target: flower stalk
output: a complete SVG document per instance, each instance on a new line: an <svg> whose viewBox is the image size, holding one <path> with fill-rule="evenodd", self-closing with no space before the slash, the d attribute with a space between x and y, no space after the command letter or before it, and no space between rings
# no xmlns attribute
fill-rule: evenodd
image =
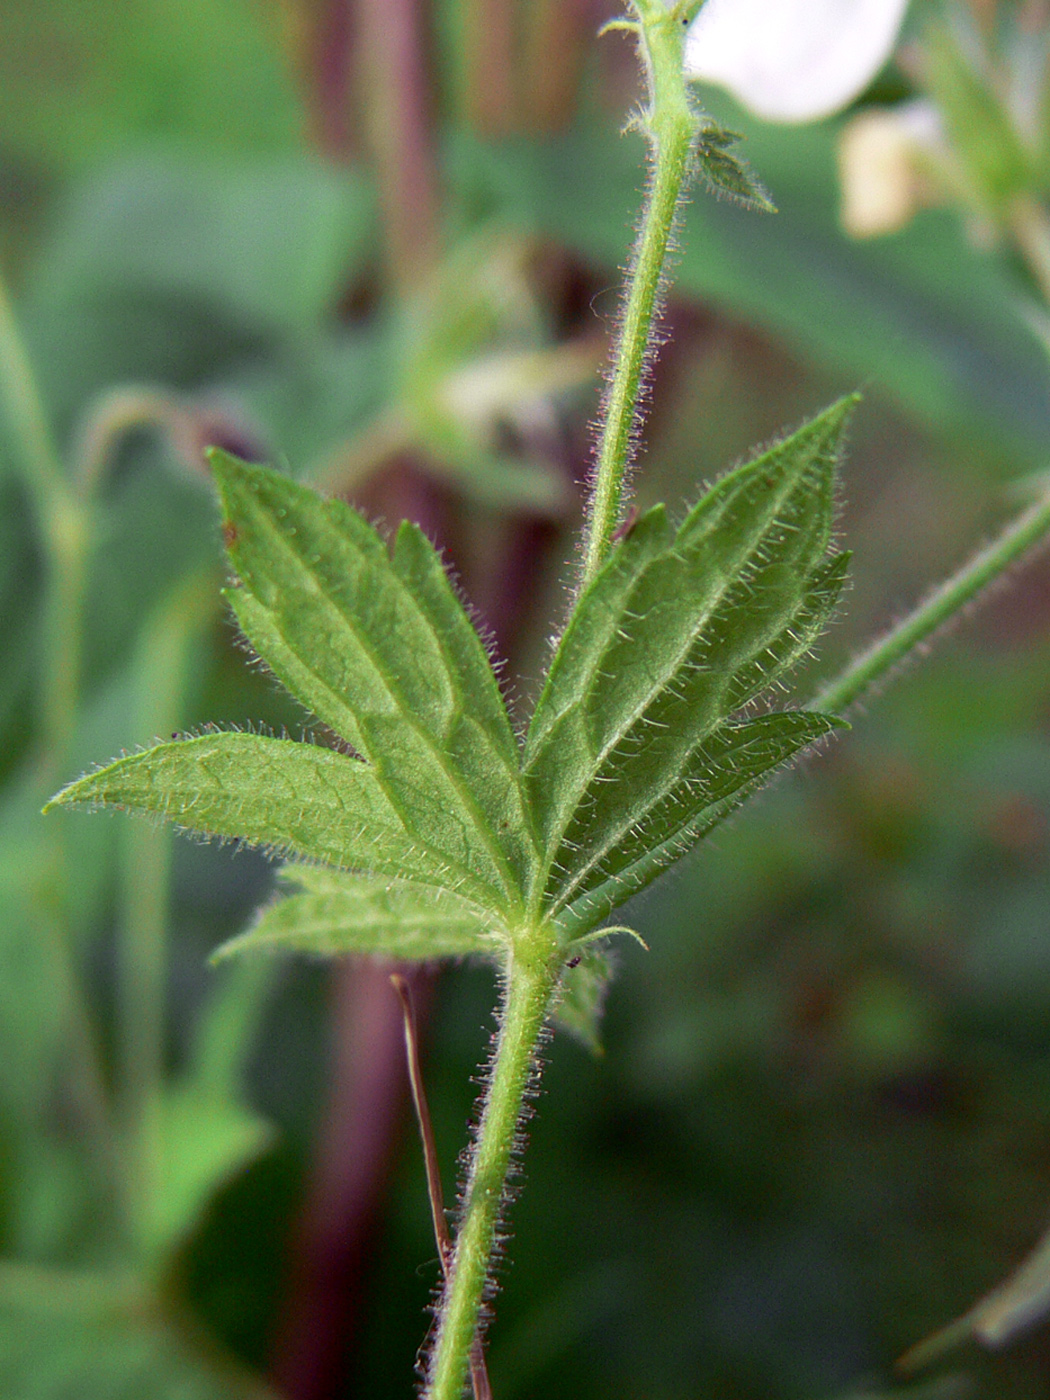
<svg viewBox="0 0 1050 1400"><path fill-rule="evenodd" d="M629 26L637 35L649 88L649 104L635 121L648 137L650 148L650 176L628 282L604 412L586 531L582 586L589 584L606 556L621 520L631 452L639 421L639 401L644 375L652 354L654 322L658 313L666 260L690 166L693 145L700 123L689 101L683 70L685 34L699 4L680 4L668 9L658 0L637 0L638 23Z"/></svg>
<svg viewBox="0 0 1050 1400"><path fill-rule="evenodd" d="M1045 495L1009 524L996 538L939 587L923 603L865 651L837 677L822 688L810 703L811 708L841 715L880 684L894 669L921 651L935 633L959 615L962 610L1002 578L1010 568L1045 540L1050 530L1050 495Z"/></svg>

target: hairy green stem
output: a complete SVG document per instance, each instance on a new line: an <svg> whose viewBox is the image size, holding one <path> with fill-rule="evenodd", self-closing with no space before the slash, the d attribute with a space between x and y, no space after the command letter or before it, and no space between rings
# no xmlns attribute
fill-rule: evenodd
<svg viewBox="0 0 1050 1400"><path fill-rule="evenodd" d="M515 951L508 973L497 1043L466 1186L463 1213L439 1317L438 1329L430 1365L426 1400L461 1400L491 1269L497 1229L525 1097L536 1070L538 1044L557 977L558 963L552 935L546 935L531 956Z"/></svg>
<svg viewBox="0 0 1050 1400"><path fill-rule="evenodd" d="M683 45L689 21L699 9L700 0L633 0L638 22L627 26L636 32L648 82L649 104L639 120L650 142L650 173L639 236L634 252L603 421L584 546L582 585L590 583L610 548L621 519L630 452L637 425L640 389L650 353L666 258L690 164L698 120L690 104L683 75ZM507 976L497 1044L468 1175L463 1214L441 1304L435 1341L429 1364L426 1400L461 1400L492 1265L496 1234L524 1101L537 1067L537 1048L558 975L560 955L554 932L542 926L522 933L516 941Z"/></svg>
<svg viewBox="0 0 1050 1400"><path fill-rule="evenodd" d="M654 320L658 309L665 263L688 171L698 121L689 104L682 75L683 26L675 12L662 9L642 19L641 44L649 78L650 105L642 120L650 145L650 176L624 303L613 368L603 412L593 490L589 506L582 579L584 588L597 572L610 547L622 517L625 489L633 441L638 427L640 390L652 347Z"/></svg>
<svg viewBox="0 0 1050 1400"><path fill-rule="evenodd" d="M966 565L933 592L928 600L864 652L839 676L824 686L810 704L810 708L836 713L845 711L920 647L963 608L997 580L1031 548L1044 540L1050 530L1050 496L1030 507Z"/></svg>

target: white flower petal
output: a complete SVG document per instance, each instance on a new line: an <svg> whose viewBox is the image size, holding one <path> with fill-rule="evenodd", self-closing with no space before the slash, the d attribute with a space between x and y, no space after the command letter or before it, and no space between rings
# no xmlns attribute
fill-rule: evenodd
<svg viewBox="0 0 1050 1400"><path fill-rule="evenodd" d="M909 0L708 0L686 37L685 74L723 86L758 115L772 121L797 122L821 119L846 105L865 88L890 56Z"/></svg>

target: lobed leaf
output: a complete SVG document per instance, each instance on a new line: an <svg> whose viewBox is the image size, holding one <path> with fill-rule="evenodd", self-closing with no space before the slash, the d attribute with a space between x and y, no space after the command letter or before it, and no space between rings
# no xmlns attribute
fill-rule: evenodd
<svg viewBox="0 0 1050 1400"><path fill-rule="evenodd" d="M719 725L698 744L684 752L678 774L670 781L666 765L657 754L651 766L660 770L655 781L639 769L650 765L628 760L618 770L616 759L610 761L566 834L563 845L574 863L562 873L561 887L552 902L553 911L561 911L559 921L572 937L596 925L629 897L642 889L745 801L774 771L796 757L803 748L845 724L831 716L803 711L790 711Z"/></svg>
<svg viewBox="0 0 1050 1400"><path fill-rule="evenodd" d="M282 870L282 878L299 886L301 892L278 899L265 908L251 929L224 945L215 956L223 957L244 951L296 951L330 955L354 953L378 956L400 961L429 961L441 958L482 954L490 957L501 949L499 938L476 907L440 888L344 874L330 869L292 865Z"/></svg>
<svg viewBox="0 0 1050 1400"><path fill-rule="evenodd" d="M399 528L392 556L375 530L343 501L327 499L281 476L214 450L212 460L226 514L225 529L230 557L241 583L228 594L242 628L256 650L304 705L357 749L413 842L463 871L489 892L486 902L514 902L535 861L535 848L520 782L517 744L489 659L434 550L418 528L406 522Z"/></svg>
<svg viewBox="0 0 1050 1400"><path fill-rule="evenodd" d="M547 853L543 894L558 909L577 896L630 830L670 805L675 812L676 853L745 796L762 776L829 728L826 720L799 716L784 729L736 727L716 740L716 732L742 706L772 684L809 648L825 624L841 588L846 559L827 559L838 445L852 401L843 401L755 460L728 474L695 506L673 538L661 507L648 512L617 547L575 608L550 669L527 739L523 771ZM723 766L733 755L752 755L740 774L739 797L729 791Z"/></svg>
<svg viewBox="0 0 1050 1400"><path fill-rule="evenodd" d="M467 867L445 859L410 835L387 799L369 766L357 759L305 743L241 733L215 733L161 745L117 761L74 782L52 799L47 808L62 805L110 805L141 813L155 813L194 833L229 838L338 867L461 889L487 905L491 893Z"/></svg>

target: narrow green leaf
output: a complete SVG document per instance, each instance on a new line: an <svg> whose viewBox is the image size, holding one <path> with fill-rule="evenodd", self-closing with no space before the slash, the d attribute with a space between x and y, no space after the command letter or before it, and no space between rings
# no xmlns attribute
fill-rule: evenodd
<svg viewBox="0 0 1050 1400"><path fill-rule="evenodd" d="M845 552L832 556L812 573L798 608L778 635L772 638L764 650L735 672L727 691L726 704L730 712L744 705L774 685L797 664L810 653L832 618L845 582L851 555Z"/></svg>
<svg viewBox="0 0 1050 1400"><path fill-rule="evenodd" d="M224 505L229 553L242 585L229 593L240 624L256 650L304 705L355 747L371 766L377 782L415 841L448 854L506 901L515 899L533 864L533 844L519 777L517 744L488 657L433 548L415 526L402 524L391 556L377 532L343 501L327 499L271 471L247 465L215 450L212 460Z"/></svg>
<svg viewBox="0 0 1050 1400"><path fill-rule="evenodd" d="M282 878L298 886L302 892L281 898L266 907L250 930L222 946L216 957L255 951L297 951L328 955L358 953L394 959L431 961L441 958L481 954L491 957L503 950L499 936L474 907L443 889L358 876L349 876L333 870L290 865L282 871Z"/></svg>
<svg viewBox="0 0 1050 1400"><path fill-rule="evenodd" d="M313 745L240 733L215 733L162 745L119 760L70 784L47 805L107 805L142 813L155 813L194 833L242 840L249 844L336 866L460 889L488 908L494 895L468 868L433 845L423 846L408 833L381 790L371 769L359 760ZM447 844L454 848L460 835L453 820Z"/></svg>
<svg viewBox="0 0 1050 1400"><path fill-rule="evenodd" d="M745 207L766 212L775 212L775 207L768 193L748 164L732 150L742 139L739 134L728 130L711 121L700 130L694 146L694 157L699 175L711 193L726 196Z"/></svg>
<svg viewBox="0 0 1050 1400"><path fill-rule="evenodd" d="M673 780L669 778L668 750L674 743L674 735L661 735L654 741L664 752L651 754L655 780L637 753L611 755L566 834L562 848L566 860L552 904L553 911L563 910L559 922L573 938L606 918L611 911L650 882L732 812L776 770L810 744L843 725L829 716L802 711L790 711L719 725L691 748L680 744L680 764Z"/></svg>
<svg viewBox="0 0 1050 1400"><path fill-rule="evenodd" d="M596 1056L602 1053L600 1026L608 985L614 972L610 955L601 948L587 948L580 955L576 966L566 966L562 976L554 1017L555 1024L569 1032Z"/></svg>
<svg viewBox="0 0 1050 1400"><path fill-rule="evenodd" d="M263 1152L272 1140L273 1130L265 1120L230 1098L219 1098L203 1093L193 1084L169 1086L161 1099L159 1119L159 1156L148 1216L144 1224L146 1248L163 1258L194 1231L215 1193Z"/></svg>
<svg viewBox="0 0 1050 1400"><path fill-rule="evenodd" d="M726 475L692 510L672 540L661 508L648 512L617 547L576 607L555 656L529 732L523 769L548 853L547 895L560 902L581 861L576 853L585 824L584 848L605 844L600 825L611 822L619 804L635 813L663 800L685 774L691 784L700 778L690 765L702 760L704 740L740 706L778 678L808 647L825 622L841 585L844 560L827 560L838 444L853 401L843 401L754 461Z"/></svg>
<svg viewBox="0 0 1050 1400"><path fill-rule="evenodd" d="M952 25L936 22L926 27L923 39L924 75L944 125L954 158L959 160L967 194L995 218L1008 219L1011 205L1020 198L1036 196L1040 191L1040 176L1031 147L1008 103L992 78L970 54Z"/></svg>

